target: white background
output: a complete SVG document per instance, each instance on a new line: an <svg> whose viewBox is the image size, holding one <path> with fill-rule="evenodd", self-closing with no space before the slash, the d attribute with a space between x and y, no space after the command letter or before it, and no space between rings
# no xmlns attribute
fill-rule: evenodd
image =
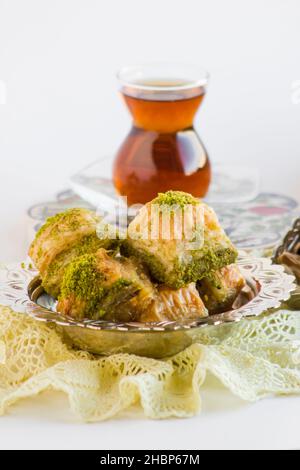
<svg viewBox="0 0 300 470"><path fill-rule="evenodd" d="M130 125L129 116L117 92L115 71L123 65L159 60L182 61L202 65L212 74L207 96L197 118L197 127L213 162L235 162L257 166L263 176L262 189L281 190L300 198L299 177L300 142L300 92L294 96L299 104L292 104L292 87L300 78L300 2L296 0L150 0L41 0L0 0L0 79L7 84L7 105L0 105L0 209L1 231L0 258L3 262L24 256L27 241L24 235L24 213L29 205L53 197L55 192L66 187L70 175L101 156L113 154L123 139Z"/></svg>
<svg viewBox="0 0 300 470"><path fill-rule="evenodd" d="M261 171L263 189L285 192L300 199L299 170L300 148L300 93L293 91L294 85L299 92L300 68L300 2L296 0L150 0L25 0L0 0L0 81L6 85L7 103L0 106L0 261L22 259L27 247L25 208L34 203L52 198L56 192L67 187L68 176L100 156L114 154L130 125L129 117L117 92L114 72L122 65L153 61L182 61L202 65L212 74L207 96L197 119L197 127L213 161L255 165ZM285 410L293 415L293 399L286 399L243 409L236 422L230 412L215 414L210 422L196 418L190 421L149 424L155 447L160 432L175 432L176 440L160 441L171 447L188 447L191 432L193 447L198 432L202 445L212 446L215 429L219 429L215 444L222 442L223 431L226 445L272 445L293 447L297 445L291 426L280 428ZM15 427L24 426L26 445L30 445L31 434L27 432L25 421L18 417L0 422L8 430L5 434L8 440L17 435ZM245 436L236 430L242 421L251 425ZM99 436L119 423L96 427ZM139 443L151 446L151 442L137 437ZM235 430L224 432L234 422ZM109 432L103 441L109 447ZM82 429L83 446L88 446ZM38 419L31 429L39 428ZM281 422L274 428L277 416ZM119 439L116 448L123 444ZM149 425L142 421L144 429ZM275 432L278 439L272 440Z"/></svg>

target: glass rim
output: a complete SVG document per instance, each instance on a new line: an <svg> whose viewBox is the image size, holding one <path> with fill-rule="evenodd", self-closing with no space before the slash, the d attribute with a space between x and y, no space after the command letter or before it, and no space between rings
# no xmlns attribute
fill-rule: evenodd
<svg viewBox="0 0 300 470"><path fill-rule="evenodd" d="M165 62L150 62L142 64L125 66L120 68L116 73L116 77L121 86L142 90L155 91L171 91L186 90L201 87L205 87L208 83L210 76L208 72L203 67L192 64L185 63ZM138 78L131 78L135 73L140 76L145 72L147 76L147 70L158 70L166 67L178 69L179 73L174 75L174 79L181 80L185 83L163 85L155 84L148 84L142 83L142 79L140 78L141 82L137 82ZM194 75L184 79L180 77L180 71L186 71L189 69L189 73L194 73ZM158 76L157 79L170 79L169 75L164 76Z"/></svg>

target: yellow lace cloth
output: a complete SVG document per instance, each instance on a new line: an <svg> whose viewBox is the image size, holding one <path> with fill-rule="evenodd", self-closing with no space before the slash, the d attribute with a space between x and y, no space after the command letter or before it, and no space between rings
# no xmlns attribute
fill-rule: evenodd
<svg viewBox="0 0 300 470"><path fill-rule="evenodd" d="M183 352L168 360L155 360L122 354L100 359L85 352L69 349L55 329L23 315L12 312L9 308L0 307L0 414L4 414L8 407L22 398L33 396L47 389L52 389L64 392L68 395L71 408L84 421L94 421L107 419L139 402L146 416L151 418L190 417L201 410L201 387L209 371L235 394L243 399L253 401L271 394L300 393L300 313L281 310L254 320L245 320L240 323L206 328L200 331L197 344L192 345Z"/></svg>

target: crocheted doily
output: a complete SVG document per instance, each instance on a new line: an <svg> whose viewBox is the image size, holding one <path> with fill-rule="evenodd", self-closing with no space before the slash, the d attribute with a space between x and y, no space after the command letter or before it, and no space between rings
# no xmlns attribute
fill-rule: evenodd
<svg viewBox="0 0 300 470"><path fill-rule="evenodd" d="M134 404L140 404L146 416L151 418L190 417L201 410L201 388L209 371L236 395L245 400L253 401L271 394L300 393L300 313L283 310L252 320L244 320L240 323L206 328L199 331L198 342L173 358L166 360L157 360L122 354L100 359L85 352L73 350L68 347L54 328L12 311L6 307L0 307L0 414L17 401L49 389L61 391L68 395L71 408L83 421L96 421L110 418Z"/></svg>

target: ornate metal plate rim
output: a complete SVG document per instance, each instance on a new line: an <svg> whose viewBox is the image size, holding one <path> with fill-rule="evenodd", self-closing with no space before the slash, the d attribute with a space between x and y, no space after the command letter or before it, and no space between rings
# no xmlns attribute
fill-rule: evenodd
<svg viewBox="0 0 300 470"><path fill-rule="evenodd" d="M29 283L38 273L27 263L0 266L0 304L11 308L15 311L29 315L37 320L65 327L78 327L96 331L101 330L120 332L124 331L137 332L160 332L186 330L211 325L218 325L223 323L236 322L246 317L255 317L272 308L279 307L281 303L289 298L291 292L296 288L294 276L285 273L282 266L272 264L271 260L267 258L240 258L238 263L243 272L254 281L259 283L260 289L256 297L238 309L215 315L195 321L178 322L142 323L116 323L104 321L93 321L89 320L77 321L39 305L30 300L27 290Z"/></svg>

